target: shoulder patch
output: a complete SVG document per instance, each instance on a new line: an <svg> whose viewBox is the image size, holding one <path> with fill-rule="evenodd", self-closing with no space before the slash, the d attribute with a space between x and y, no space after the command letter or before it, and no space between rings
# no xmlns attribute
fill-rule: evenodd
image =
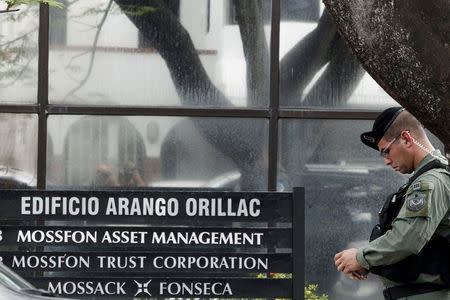
<svg viewBox="0 0 450 300"><path fill-rule="evenodd" d="M429 195L431 194L433 186L431 182L419 182L415 190L414 187L410 187L406 195L405 204L406 208L405 215L407 217L428 217ZM420 184L420 188L418 187Z"/></svg>
<svg viewBox="0 0 450 300"><path fill-rule="evenodd" d="M412 211L415 212L417 212L421 210L425 207L426 203L426 197L425 193L418 191L414 191L407 199L407 208Z"/></svg>
<svg viewBox="0 0 450 300"><path fill-rule="evenodd" d="M413 191L417 191L421 190L421 182L419 181L420 182L415 182L412 186Z"/></svg>
<svg viewBox="0 0 450 300"><path fill-rule="evenodd" d="M433 190L434 186L433 182L421 180L414 182L408 189L406 193L407 197L408 196L417 191L426 191Z"/></svg>

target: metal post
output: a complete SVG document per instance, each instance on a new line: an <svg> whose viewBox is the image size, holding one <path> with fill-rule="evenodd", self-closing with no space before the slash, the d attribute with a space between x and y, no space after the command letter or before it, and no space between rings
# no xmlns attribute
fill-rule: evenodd
<svg viewBox="0 0 450 300"><path fill-rule="evenodd" d="M278 147L278 125L279 103L279 56L280 22L280 0L273 0L272 3L271 41L270 50L270 115L269 124L268 157L268 191L276 191L277 181Z"/></svg>
<svg viewBox="0 0 450 300"><path fill-rule="evenodd" d="M305 204L304 187L294 187L293 192L293 209L292 213L293 221L292 219L293 235L292 251L293 259L293 272L292 276L293 286L293 299L296 300L304 299L304 290L305 276L304 274L305 258L305 221L304 213L305 209Z"/></svg>
<svg viewBox="0 0 450 300"><path fill-rule="evenodd" d="M39 31L39 49L38 72L38 96L37 94L39 110L38 117L39 118L38 125L38 147L37 170L37 189L46 189L46 168L47 134L47 118L46 107L48 103L48 71L49 49L49 6L45 4L40 4Z"/></svg>

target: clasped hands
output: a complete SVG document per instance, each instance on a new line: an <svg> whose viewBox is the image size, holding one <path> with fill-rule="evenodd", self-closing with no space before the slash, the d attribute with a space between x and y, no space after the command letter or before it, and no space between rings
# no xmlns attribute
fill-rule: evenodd
<svg viewBox="0 0 450 300"><path fill-rule="evenodd" d="M356 258L357 248L349 248L351 249L344 250L336 254L334 258L335 264L338 271L348 275L349 278L353 280L363 280L367 279L368 271L361 266L358 262Z"/></svg>

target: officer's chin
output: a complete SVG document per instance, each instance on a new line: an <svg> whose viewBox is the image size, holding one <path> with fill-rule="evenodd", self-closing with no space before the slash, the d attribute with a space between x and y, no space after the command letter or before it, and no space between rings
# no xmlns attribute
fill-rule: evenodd
<svg viewBox="0 0 450 300"><path fill-rule="evenodd" d="M410 174L415 170L406 170L397 166L398 167L393 167L393 169L397 172L401 173L402 174Z"/></svg>
<svg viewBox="0 0 450 300"><path fill-rule="evenodd" d="M412 174L414 171L414 169L409 169L411 170L400 170L398 171L402 174Z"/></svg>

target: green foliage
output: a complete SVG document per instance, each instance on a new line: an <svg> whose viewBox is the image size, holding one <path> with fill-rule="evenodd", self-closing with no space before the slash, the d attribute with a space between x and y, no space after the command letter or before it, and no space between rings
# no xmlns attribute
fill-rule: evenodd
<svg viewBox="0 0 450 300"><path fill-rule="evenodd" d="M19 5L33 3L42 3L47 4L50 6L62 8L63 6L64 5L60 2L56 0L4 0L4 1L7 5L6 9L7 11ZM0 2L1 4L1 0Z"/></svg>
<svg viewBox="0 0 450 300"><path fill-rule="evenodd" d="M310 284L305 284L304 291L304 299L307 300L328 300L328 296L324 294L320 295L317 295L316 292L318 285Z"/></svg>
<svg viewBox="0 0 450 300"><path fill-rule="evenodd" d="M155 12L157 8L151 6L133 5L120 5L122 12L128 15L137 16L142 16L151 13Z"/></svg>
<svg viewBox="0 0 450 300"><path fill-rule="evenodd" d="M280 279L280 278L283 279L291 279L292 277L292 273L269 273L269 275L271 278Z"/></svg>

